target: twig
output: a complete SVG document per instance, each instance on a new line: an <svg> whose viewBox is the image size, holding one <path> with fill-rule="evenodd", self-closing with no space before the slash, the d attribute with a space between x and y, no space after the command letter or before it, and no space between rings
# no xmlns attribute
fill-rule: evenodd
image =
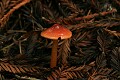
<svg viewBox="0 0 120 80"><path fill-rule="evenodd" d="M104 16L108 14L110 14L118 11L115 9L112 10L107 12L105 11L106 12L96 13L89 15L81 17L75 18L75 20L80 20L89 19L99 16Z"/></svg>
<svg viewBox="0 0 120 80"><path fill-rule="evenodd" d="M110 34L118 37L119 38L120 37L120 33L119 32L110 30L105 28L104 30L108 32Z"/></svg>
<svg viewBox="0 0 120 80"><path fill-rule="evenodd" d="M101 22L97 23L93 22L95 23L82 23L74 25L64 25L68 27L67 28L71 29L72 31L77 29L89 27L93 26L96 27L108 27L119 26L120 24L120 22Z"/></svg>

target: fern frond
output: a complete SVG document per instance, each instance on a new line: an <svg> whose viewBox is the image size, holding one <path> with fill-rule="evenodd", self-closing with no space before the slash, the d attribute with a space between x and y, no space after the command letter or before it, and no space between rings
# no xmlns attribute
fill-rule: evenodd
<svg viewBox="0 0 120 80"><path fill-rule="evenodd" d="M27 67L18 65L13 65L8 63L2 62L0 64L0 71L6 71L12 73L20 74L21 73L25 74L29 73L27 74L32 73L39 73L39 69L34 67L29 67L31 66Z"/></svg>
<svg viewBox="0 0 120 80"><path fill-rule="evenodd" d="M99 31L98 29L98 35L97 40L100 46L99 50L100 48L100 52L101 51L106 54L108 46L107 48L107 46L111 43L109 34L104 31L104 29L100 29ZM104 33L103 34L103 32L104 32Z"/></svg>
<svg viewBox="0 0 120 80"><path fill-rule="evenodd" d="M69 40L65 40L63 41L61 47L60 45L59 53L59 57L61 57L59 60L61 61L62 65L66 66L68 63L67 59L68 59L70 51L70 38Z"/></svg>
<svg viewBox="0 0 120 80"><path fill-rule="evenodd" d="M100 69L96 71L96 69L88 79L89 80L104 80L102 79L108 80L112 78L107 76L114 70L106 68L100 68ZM113 73L114 73L115 72L113 72Z"/></svg>
<svg viewBox="0 0 120 80"><path fill-rule="evenodd" d="M59 2L61 2L59 4L63 12L64 11L64 14L67 14L64 19L62 20L64 23L70 23L71 22L74 23L72 20L74 18L79 15L78 14L80 14L80 11L77 5L75 3L73 3L73 1L70 1L70 0L61 0ZM69 10L71 10L69 11ZM71 12L70 12L71 11ZM66 13L65 13L66 12Z"/></svg>
<svg viewBox="0 0 120 80"><path fill-rule="evenodd" d="M75 12L79 12L79 7L78 9L77 5L75 5L72 1L68 0L60 0L61 5L67 6L71 11L75 13Z"/></svg>
<svg viewBox="0 0 120 80"><path fill-rule="evenodd" d="M105 29L105 31L106 31L110 34L115 36L119 38L120 37L120 33L116 31L108 30L110 29Z"/></svg>
<svg viewBox="0 0 120 80"><path fill-rule="evenodd" d="M106 66L107 65L106 60L107 62L106 58L105 53L103 53L99 55L96 59L96 64L98 68L101 68L102 66L102 68Z"/></svg>
<svg viewBox="0 0 120 80"><path fill-rule="evenodd" d="M119 74L120 72L120 47L116 47L116 48L112 50L112 54L110 55L111 57L111 66L112 66L114 70L118 71Z"/></svg>
<svg viewBox="0 0 120 80"><path fill-rule="evenodd" d="M71 79L77 78L80 79L85 78L83 77L88 76L89 72L88 71L93 68L91 67L94 66L94 62L88 65L83 65L78 67L74 66L66 68L65 67L63 68L56 69L56 70L52 72L50 76L47 77L48 80L54 80L62 78ZM57 76L56 77L56 75L57 75Z"/></svg>

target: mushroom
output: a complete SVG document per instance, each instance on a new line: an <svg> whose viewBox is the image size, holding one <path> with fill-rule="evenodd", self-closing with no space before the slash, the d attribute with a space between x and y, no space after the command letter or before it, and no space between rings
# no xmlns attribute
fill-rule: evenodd
<svg viewBox="0 0 120 80"><path fill-rule="evenodd" d="M67 39L71 37L72 36L72 32L68 29L64 27L63 26L58 24L54 24L53 26L49 28L42 32L41 31L41 36L46 38L54 40L53 41L53 43L51 55L50 67L52 68L56 67L57 61L57 52L58 42L58 38L63 39Z"/></svg>

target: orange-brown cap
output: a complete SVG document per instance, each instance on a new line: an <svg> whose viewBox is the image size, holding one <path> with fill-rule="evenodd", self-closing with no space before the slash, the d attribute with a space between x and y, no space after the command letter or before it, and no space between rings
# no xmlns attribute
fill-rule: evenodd
<svg viewBox="0 0 120 80"><path fill-rule="evenodd" d="M53 26L49 28L42 32L41 31L41 36L49 39L59 39L57 38L65 39L70 38L72 36L72 32L68 29L58 24L54 24Z"/></svg>

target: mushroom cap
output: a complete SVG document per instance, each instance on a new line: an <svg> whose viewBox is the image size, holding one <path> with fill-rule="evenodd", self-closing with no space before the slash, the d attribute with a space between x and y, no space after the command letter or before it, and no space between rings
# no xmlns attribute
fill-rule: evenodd
<svg viewBox="0 0 120 80"><path fill-rule="evenodd" d="M68 29L58 24L54 24L53 26L49 28L42 32L41 31L41 36L46 38L51 39L57 40L58 38L65 39L70 38L72 36L72 32Z"/></svg>

